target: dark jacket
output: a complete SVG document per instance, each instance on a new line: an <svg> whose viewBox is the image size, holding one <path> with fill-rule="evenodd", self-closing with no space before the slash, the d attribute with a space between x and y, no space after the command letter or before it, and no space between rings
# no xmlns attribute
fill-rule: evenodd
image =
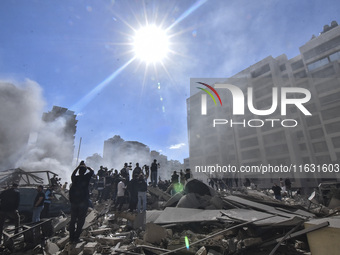
<svg viewBox="0 0 340 255"><path fill-rule="evenodd" d="M3 191L0 195L1 203L0 210L6 212L17 210L19 206L20 200L20 193L18 189L13 187Z"/></svg>
<svg viewBox="0 0 340 255"><path fill-rule="evenodd" d="M140 192L146 192L147 190L147 184L143 177L142 177L138 179L137 186L137 191Z"/></svg>
<svg viewBox="0 0 340 255"><path fill-rule="evenodd" d="M83 175L80 175L76 176L74 171L74 175L73 173L71 178L72 182L72 185L69 192L69 197L71 204L81 204L88 201L89 199L89 185L91 178L93 174L93 170L91 168L90 172L87 173Z"/></svg>

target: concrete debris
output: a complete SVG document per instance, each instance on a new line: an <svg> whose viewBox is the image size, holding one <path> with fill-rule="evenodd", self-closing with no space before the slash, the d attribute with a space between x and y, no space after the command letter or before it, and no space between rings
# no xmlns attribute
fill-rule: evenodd
<svg viewBox="0 0 340 255"><path fill-rule="evenodd" d="M35 231L30 229L30 225L22 225L28 235L19 234L15 236L13 228L7 228L4 232L4 247L0 250L1 254L50 254L65 255L82 254L86 255L105 254L157 254L238 255L290 254L294 255L321 254L337 254L340 249L340 216L337 207L338 193L332 190L333 197L327 196L327 203L333 208L329 208L317 199L317 190L311 200L298 196L277 201L270 192L237 188L229 190L217 191L197 180L191 178L182 191L172 196L156 187L148 187L148 198L153 201L148 201L148 210L143 212L116 211L113 202L105 200L100 203L94 203L94 208L89 209L79 242L75 243L69 243L68 224L71 216L67 215L53 218L52 223L54 236L46 237L40 244L28 245L27 240L33 239ZM321 215L325 212L333 215ZM326 192L324 186L321 192ZM319 210L321 203L323 210Z"/></svg>

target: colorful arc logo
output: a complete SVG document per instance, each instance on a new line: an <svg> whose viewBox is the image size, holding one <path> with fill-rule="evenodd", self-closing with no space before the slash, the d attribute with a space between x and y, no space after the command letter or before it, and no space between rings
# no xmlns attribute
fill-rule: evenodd
<svg viewBox="0 0 340 255"><path fill-rule="evenodd" d="M221 105L222 107L222 102L220 97L216 90L211 86L207 84L200 82L196 82L198 83L205 86L213 91L218 98ZM202 90L208 94L210 95L210 96L213 100L215 104L216 105L217 105L216 101L214 97L210 91L206 89L198 87L197 88Z"/></svg>

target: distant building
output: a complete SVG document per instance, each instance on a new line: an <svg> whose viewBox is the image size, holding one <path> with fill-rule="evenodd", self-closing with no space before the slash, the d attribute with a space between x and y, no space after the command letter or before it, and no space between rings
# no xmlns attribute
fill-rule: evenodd
<svg viewBox="0 0 340 255"><path fill-rule="evenodd" d="M114 168L120 170L124 165L124 163L132 163L132 168L134 168L137 161L141 167L145 164L149 164L150 160L150 151L149 147L142 143L135 141L126 141L116 134L114 137L104 141L103 164L109 168Z"/></svg>
<svg viewBox="0 0 340 255"><path fill-rule="evenodd" d="M255 115L246 109L245 115L232 115L232 105L233 101L230 93L219 93L224 104L216 108L213 102L207 101L207 116L204 123L212 123L213 119L223 113L226 119L239 123L233 126L219 125L214 128L210 125L202 125L200 112L193 112L193 108L201 110L201 95L205 92L200 92L187 99L188 109L189 144L190 165L194 173L194 167L212 165L218 163L222 165L248 166L275 165L331 164L340 163L340 28L335 21L330 26L326 26L319 36L312 39L300 48L300 55L288 60L285 54L274 58L270 56L229 78L224 83L234 84L241 89L247 99L247 88L253 88L254 109L270 109L272 102L273 87L280 89L286 87L300 87L308 89L311 93L311 100L304 106L311 112L313 116L305 116L295 105L288 105L286 119L295 119L299 124L293 128L284 128L278 121L273 128L270 121L261 127L249 127L248 123L243 124L245 119L259 119L265 121L266 117ZM290 176L294 183L295 187L314 187L321 181L336 180L336 174L328 174L326 178L317 173L310 173L308 178L301 179L292 174ZM264 179L258 174L249 174L248 177L261 188L270 187L277 179L278 174L268 175ZM239 178L239 173L225 175L218 173L206 177L216 177ZM270 115L270 119L282 119L279 105L276 111ZM251 125L259 125L259 121L253 121Z"/></svg>

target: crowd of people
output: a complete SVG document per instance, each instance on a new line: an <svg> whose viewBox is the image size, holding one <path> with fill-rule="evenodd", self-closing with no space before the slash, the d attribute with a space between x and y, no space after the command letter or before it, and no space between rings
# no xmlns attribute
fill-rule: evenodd
<svg viewBox="0 0 340 255"><path fill-rule="evenodd" d="M286 178L284 181L283 178L280 178L279 180L279 184L278 186L275 182L272 188L272 189L274 193L275 199L276 199L281 201L283 196L286 196L290 198L292 197L292 184L289 178Z"/></svg>
<svg viewBox="0 0 340 255"><path fill-rule="evenodd" d="M170 180L162 180L158 173L160 166L156 159L149 165L139 166L139 163L135 163L135 168L131 164L124 163L123 167L120 171L111 169L101 166L96 175L92 168L86 165L84 161L79 164L73 172L71 176L71 183L67 189L68 183L61 184L61 179L55 174L50 180L50 184L46 189L41 185L37 185L37 192L32 207L32 223L40 222L41 218L48 218L50 205L54 198L54 190L63 191L68 194L71 205L71 219L69 224L70 242L75 243L79 242L79 238L82 230L89 207L93 207L94 203L99 204L107 200L112 200L115 210L121 211L124 205L128 205L128 211L140 213L145 212L147 208L147 196L146 194L148 186L156 187L171 194L182 191L186 181L191 177L191 173L188 168L184 173L183 170L173 172ZM1 205L0 208L0 236L2 236L2 232L5 220L9 218L15 221L16 232L17 232L20 220L18 209L20 202L20 192L18 188L18 183L13 183L12 187L8 188L0 194ZM150 183L147 182L150 177Z"/></svg>

